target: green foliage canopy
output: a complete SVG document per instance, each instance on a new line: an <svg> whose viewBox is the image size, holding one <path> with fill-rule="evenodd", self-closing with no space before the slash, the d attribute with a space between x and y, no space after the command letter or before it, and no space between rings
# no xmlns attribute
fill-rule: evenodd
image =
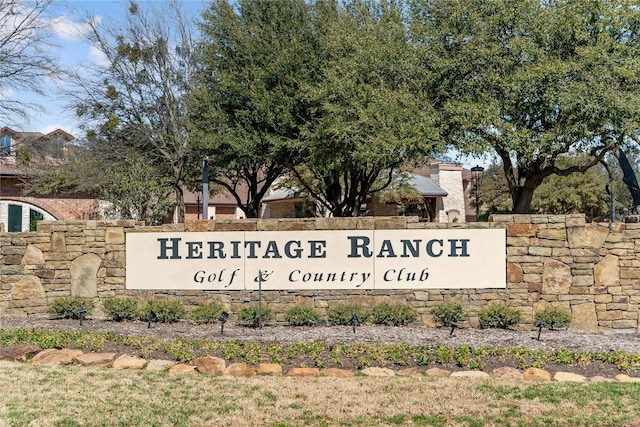
<svg viewBox="0 0 640 427"><path fill-rule="evenodd" d="M427 154L436 144L433 111L425 106L423 93L416 81L422 71L412 64L412 53L400 7L394 4L353 1L340 3L321 1L309 4L301 0L283 2L239 1L235 8L225 0L214 1L204 15L204 40L200 47L202 68L191 111L206 152L220 171L215 180L233 193L248 216L255 216L267 188L288 170L295 179L295 187L302 190L335 216L356 216L365 198L390 184L394 171L406 161ZM238 190L240 182L248 186L248 197L242 201Z"/></svg>
<svg viewBox="0 0 640 427"><path fill-rule="evenodd" d="M436 78L431 80L436 106L442 111L446 124L445 138L463 152L483 153L490 148L501 158L512 201L513 212L524 213L530 210L533 193L545 177L555 174L563 176L584 171L597 164L610 151L630 139L636 139L640 115L640 76L638 62L640 43L640 11L636 2L628 0L590 0L542 2L535 0L413 0L411 26L414 39L422 44L422 55L430 60L430 67ZM584 163L564 168L556 162L561 155L580 153L590 154Z"/></svg>

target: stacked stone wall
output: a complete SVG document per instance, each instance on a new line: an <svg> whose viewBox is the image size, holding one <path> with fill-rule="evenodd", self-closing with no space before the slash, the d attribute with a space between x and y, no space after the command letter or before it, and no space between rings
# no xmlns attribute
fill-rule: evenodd
<svg viewBox="0 0 640 427"><path fill-rule="evenodd" d="M233 313L248 303L258 301L258 291L134 291L126 289L125 243L127 231L272 231L354 229L409 229L504 228L507 236L507 287L494 289L336 290L298 291L265 291L262 298L275 312L278 320L283 320L284 311L293 304L313 305L324 317L328 308L349 301L371 306L389 300L407 303L417 310L424 325L433 326L430 309L448 299L459 299L470 313L469 326L477 326L479 309L494 301L505 302L522 311L522 327L531 328L534 313L548 305L563 307L572 313L574 330L636 332L639 326L640 288L640 224L587 224L583 215L556 216L552 215L494 215L488 223L424 223L413 217L389 217L191 221L183 224L148 227L133 221L42 221L34 233L0 233L0 314L25 315L45 312L49 303L58 297L79 296L94 298L97 304L96 316L100 315L100 302L110 296L134 296L141 301L152 298L180 298L189 309L204 299L218 299Z"/></svg>

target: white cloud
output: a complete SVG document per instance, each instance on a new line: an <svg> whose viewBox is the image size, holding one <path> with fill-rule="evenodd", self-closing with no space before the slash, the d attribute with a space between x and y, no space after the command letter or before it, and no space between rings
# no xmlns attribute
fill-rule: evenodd
<svg viewBox="0 0 640 427"><path fill-rule="evenodd" d="M75 21L67 16L60 16L52 19L51 18L50 25L53 32L57 37L68 40L81 40L85 38L90 28L89 24L86 22Z"/></svg>
<svg viewBox="0 0 640 427"><path fill-rule="evenodd" d="M109 67L109 62L106 56L99 48L94 45L92 45L89 49L89 55L95 63L103 67Z"/></svg>
<svg viewBox="0 0 640 427"><path fill-rule="evenodd" d="M0 99L8 99L12 98L15 93L16 92L12 89L10 88L6 88L2 90L0 90Z"/></svg>

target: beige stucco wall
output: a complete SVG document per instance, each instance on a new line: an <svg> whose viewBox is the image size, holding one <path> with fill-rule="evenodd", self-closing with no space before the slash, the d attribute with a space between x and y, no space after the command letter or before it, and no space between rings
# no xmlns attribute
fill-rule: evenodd
<svg viewBox="0 0 640 427"><path fill-rule="evenodd" d="M465 213L466 215L464 187L462 180L462 166L453 164L433 164L431 170L431 179L449 194L442 198L442 202L439 207L437 221L440 222L457 222L465 222Z"/></svg>
<svg viewBox="0 0 640 427"><path fill-rule="evenodd" d="M145 227L132 221L109 221L41 222L36 233L0 233L0 314L24 315L45 312L49 302L58 297L76 295L94 297L98 305L98 316L101 299L118 295L136 295L139 299L177 297L189 307L206 297L220 299L232 313L245 304L258 300L257 291L126 291L125 239L127 231L171 231L288 230L459 228L505 228L507 236L507 289L423 290L284 291L266 291L263 298L281 319L286 308L297 303L311 304L323 314L333 305L351 300L370 306L385 300L407 302L419 312L423 324L432 325L430 308L451 297L460 300L471 313L469 325L477 325L477 310L492 301L504 301L522 311L524 328L531 328L534 312L550 304L563 307L572 312L574 329L598 331L637 331L640 302L640 257L636 249L640 244L640 224L616 224L610 229L607 224L586 224L584 215L494 215L489 223L421 223L414 217L283 219L196 221L185 224Z"/></svg>

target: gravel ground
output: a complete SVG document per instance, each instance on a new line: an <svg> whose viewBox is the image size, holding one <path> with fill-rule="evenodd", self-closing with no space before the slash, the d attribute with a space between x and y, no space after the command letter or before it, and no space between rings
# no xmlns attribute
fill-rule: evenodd
<svg viewBox="0 0 640 427"><path fill-rule="evenodd" d="M524 331L464 328L456 329L454 336L450 336L450 328L431 328L414 326L404 327L393 327L366 325L356 328L355 334L351 327L340 326L307 328L303 327L265 326L261 330L234 325L231 321L225 325L222 335L220 325L196 325L186 321L169 324L153 323L149 329L147 322L117 322L86 319L81 327L79 320L50 319L42 315L31 316L0 316L0 329L37 328L70 331L105 331L126 335L140 336L151 335L169 339L182 338L193 340L205 338L221 341L236 340L260 343L277 342L281 344L316 341L331 344L340 343L351 344L361 342L367 343L423 345L447 344L456 346L467 344L475 348L505 348L526 347L532 349L543 349L552 351L560 348L576 351L614 351L621 350L631 353L640 353L640 333L623 333L609 334L587 333L570 330L552 331L543 329L540 340L536 340L538 330Z"/></svg>

